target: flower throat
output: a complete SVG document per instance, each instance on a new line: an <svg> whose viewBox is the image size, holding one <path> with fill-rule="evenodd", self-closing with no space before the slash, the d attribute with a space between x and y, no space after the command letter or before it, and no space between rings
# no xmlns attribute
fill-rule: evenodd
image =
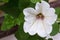
<svg viewBox="0 0 60 40"><path fill-rule="evenodd" d="M42 13L38 13L40 14L36 15L36 18L39 19L43 20L44 19L44 15Z"/></svg>

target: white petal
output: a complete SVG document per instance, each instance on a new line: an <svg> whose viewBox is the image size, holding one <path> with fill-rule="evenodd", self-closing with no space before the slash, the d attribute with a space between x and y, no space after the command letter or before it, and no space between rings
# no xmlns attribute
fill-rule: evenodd
<svg viewBox="0 0 60 40"><path fill-rule="evenodd" d="M29 31L30 36L31 35L35 35L37 32L37 28L38 22L36 20L31 27Z"/></svg>
<svg viewBox="0 0 60 40"><path fill-rule="evenodd" d="M47 2L43 1L41 3L37 2L35 8L38 14L39 13L45 13L45 10L47 13L47 11L50 7L50 6Z"/></svg>
<svg viewBox="0 0 60 40"><path fill-rule="evenodd" d="M45 17L54 16L55 14L55 9L53 8L47 8L49 9L45 9L43 10L43 14Z"/></svg>
<svg viewBox="0 0 60 40"><path fill-rule="evenodd" d="M45 37L46 35L45 29L44 28L42 22L39 21L38 24L37 30L37 34L41 37Z"/></svg>
<svg viewBox="0 0 60 40"><path fill-rule="evenodd" d="M26 22L24 24L24 30L27 34L27 32L31 35L35 35L37 30L37 22L35 21L34 23L30 23Z"/></svg>
<svg viewBox="0 0 60 40"><path fill-rule="evenodd" d="M52 29L52 26L45 23L41 21L38 22L38 28L37 26L38 30L37 28L37 34L42 37L46 37L47 35L51 33Z"/></svg>
<svg viewBox="0 0 60 40"><path fill-rule="evenodd" d="M36 12L35 11L33 8L25 8L23 11L24 15L27 16L35 15Z"/></svg>
<svg viewBox="0 0 60 40"><path fill-rule="evenodd" d="M42 9L41 3L37 2L35 8L38 13L41 13Z"/></svg>
<svg viewBox="0 0 60 40"><path fill-rule="evenodd" d="M54 24L57 19L57 15L55 13L55 9L53 8L49 8L45 10L43 10L43 15L45 16L44 21L49 24L52 25L50 24Z"/></svg>
<svg viewBox="0 0 60 40"><path fill-rule="evenodd" d="M36 18L36 17L31 15L31 16L26 17L24 18L26 22L32 23L35 22Z"/></svg>
<svg viewBox="0 0 60 40"><path fill-rule="evenodd" d="M25 33L27 33L31 27L32 23L26 22L24 22L24 24L23 28Z"/></svg>
<svg viewBox="0 0 60 40"><path fill-rule="evenodd" d="M45 22L50 25L54 24L57 19L57 15L52 15L54 16L46 17L44 20Z"/></svg>
<svg viewBox="0 0 60 40"><path fill-rule="evenodd" d="M45 26L44 24L45 28L45 29L48 35L52 32L52 25L50 25L45 22L44 21Z"/></svg>
<svg viewBox="0 0 60 40"><path fill-rule="evenodd" d="M46 1L42 1L41 5L42 7L42 14L45 15L48 13L50 6Z"/></svg>
<svg viewBox="0 0 60 40"><path fill-rule="evenodd" d="M50 6L46 1L42 1L41 6L42 4L42 8L46 9L50 7Z"/></svg>

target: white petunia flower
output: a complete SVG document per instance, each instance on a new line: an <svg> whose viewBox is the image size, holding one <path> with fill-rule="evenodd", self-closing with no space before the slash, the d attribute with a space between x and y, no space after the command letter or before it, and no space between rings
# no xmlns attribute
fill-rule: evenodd
<svg viewBox="0 0 60 40"><path fill-rule="evenodd" d="M56 22L57 16L55 13L55 9L54 8L50 8L50 6L47 2L43 1L40 2L42 3L37 2L34 10L34 8L27 8L23 10L24 16L25 14L25 18L24 27L23 28L25 33L30 33L28 34L33 35L37 34L41 37L45 37L51 33L52 31L52 24L54 24L55 20Z"/></svg>

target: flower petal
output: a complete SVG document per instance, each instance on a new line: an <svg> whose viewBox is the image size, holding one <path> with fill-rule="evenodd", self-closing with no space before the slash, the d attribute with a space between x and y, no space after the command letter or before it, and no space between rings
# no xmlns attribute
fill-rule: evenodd
<svg viewBox="0 0 60 40"><path fill-rule="evenodd" d="M41 21L38 22L38 28L37 26L38 30L37 28L37 34L42 37L45 37L50 34L52 30L52 26L45 23Z"/></svg>
<svg viewBox="0 0 60 40"><path fill-rule="evenodd" d="M35 8L37 12L37 13L41 13L42 9L41 3L37 2Z"/></svg>
<svg viewBox="0 0 60 40"><path fill-rule="evenodd" d="M45 17L49 17L50 15L50 17L55 15L55 9L53 8L47 8L49 9L45 9L43 10L43 14Z"/></svg>
<svg viewBox="0 0 60 40"><path fill-rule="evenodd" d="M35 15L36 12L35 11L33 8L27 8L23 10L24 15L26 16Z"/></svg>
<svg viewBox="0 0 60 40"><path fill-rule="evenodd" d="M50 25L54 24L57 19L57 15L52 15L54 16L46 17L44 20L45 22Z"/></svg>
<svg viewBox="0 0 60 40"><path fill-rule="evenodd" d="M57 15L55 13L55 9L53 8L49 8L45 10L43 10L43 14L45 18L44 19L44 20L46 23L51 25L54 24L57 19Z"/></svg>
<svg viewBox="0 0 60 40"><path fill-rule="evenodd" d="M36 17L31 15L31 16L26 17L24 18L26 22L32 23L35 22L36 18Z"/></svg>
<svg viewBox="0 0 60 40"><path fill-rule="evenodd" d="M31 27L32 23L26 22L24 22L24 24L23 28L25 33L27 33Z"/></svg>
<svg viewBox="0 0 60 40"><path fill-rule="evenodd" d="M31 35L35 35L37 32L37 28L38 22L36 20L32 25L28 33Z"/></svg>
<svg viewBox="0 0 60 40"><path fill-rule="evenodd" d="M38 14L41 13L46 12L44 11L48 11L46 10L50 8L50 5L45 1L41 1L41 3L37 2L35 8Z"/></svg>
<svg viewBox="0 0 60 40"><path fill-rule="evenodd" d="M52 32L52 25L50 25L45 22L44 23L45 29L48 35Z"/></svg>
<svg viewBox="0 0 60 40"><path fill-rule="evenodd" d="M42 1L41 6L42 4L42 9L46 9L51 7L50 6L47 2L42 0L41 3Z"/></svg>
<svg viewBox="0 0 60 40"><path fill-rule="evenodd" d="M27 32L31 35L35 35L37 30L37 23L39 23L35 21L34 23L30 23L26 22L24 24L24 30L27 34Z"/></svg>

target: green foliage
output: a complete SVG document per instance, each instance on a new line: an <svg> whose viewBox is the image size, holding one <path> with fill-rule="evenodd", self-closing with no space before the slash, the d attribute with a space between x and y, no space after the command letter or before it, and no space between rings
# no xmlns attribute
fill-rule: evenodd
<svg viewBox="0 0 60 40"><path fill-rule="evenodd" d="M60 32L60 22L59 24L59 34Z"/></svg>
<svg viewBox="0 0 60 40"><path fill-rule="evenodd" d="M6 13L16 18L16 16L17 18L20 13L20 9L19 11L18 4L19 0L9 0L9 2L2 6L0 6L0 10L2 10Z"/></svg>
<svg viewBox="0 0 60 40"><path fill-rule="evenodd" d="M24 33L23 28L23 23L19 26L18 30L15 35L17 36L15 37L19 40L28 40L26 39L30 36L28 34Z"/></svg>
<svg viewBox="0 0 60 40"><path fill-rule="evenodd" d="M57 7L56 9L55 7L56 13L58 16L59 19L60 17L60 7Z"/></svg>
<svg viewBox="0 0 60 40"><path fill-rule="evenodd" d="M21 12L22 12L24 8L28 7L30 3L30 0L19 0L18 5Z"/></svg>
<svg viewBox="0 0 60 40"><path fill-rule="evenodd" d="M0 0L0 2L8 2L10 0Z"/></svg>
<svg viewBox="0 0 60 40"><path fill-rule="evenodd" d="M36 8L35 7L35 5L37 5L31 2L29 6L28 7Z"/></svg>
<svg viewBox="0 0 60 40"><path fill-rule="evenodd" d="M33 3L41 2L41 0L29 0Z"/></svg>
<svg viewBox="0 0 60 40"><path fill-rule="evenodd" d="M32 36L29 36L27 40L45 40L45 38L41 38L40 36L36 35Z"/></svg>
<svg viewBox="0 0 60 40"><path fill-rule="evenodd" d="M24 23L24 16L22 12L18 17L19 18L13 18L11 15L5 14L3 23L1 29L3 31L5 31L11 29L15 24L20 25L23 21Z"/></svg>
<svg viewBox="0 0 60 40"><path fill-rule="evenodd" d="M1 0L4 2L8 2L10 0Z"/></svg>
<svg viewBox="0 0 60 40"><path fill-rule="evenodd" d="M56 35L59 31L59 27L58 23L56 23L53 25L53 29L51 35L52 36Z"/></svg>
<svg viewBox="0 0 60 40"><path fill-rule="evenodd" d="M12 17L11 15L5 14L5 17L2 25L1 30L4 31L11 29L15 24L19 25L24 22L24 17L23 13L19 13L21 14L16 18Z"/></svg>
<svg viewBox="0 0 60 40"><path fill-rule="evenodd" d="M18 17L21 12L23 12L23 9L29 6L31 2L29 1L31 0L9 0L9 2L2 6L0 6L0 10L2 10L6 13L16 18Z"/></svg>
<svg viewBox="0 0 60 40"><path fill-rule="evenodd" d="M47 2L50 0L45 0Z"/></svg>
<svg viewBox="0 0 60 40"><path fill-rule="evenodd" d="M11 29L14 25L14 18L11 16L6 14L4 18L4 20L2 24L1 30L4 31Z"/></svg>
<svg viewBox="0 0 60 40"><path fill-rule="evenodd" d="M19 18L16 18L15 22L17 22L15 23L19 25L24 22L24 17L23 13L19 13L21 14L17 17Z"/></svg>
<svg viewBox="0 0 60 40"><path fill-rule="evenodd" d="M56 9L55 7L56 13L58 16L58 20L56 21L59 21L58 23L59 27L59 33L60 31L60 11L60 7L57 7Z"/></svg>
<svg viewBox="0 0 60 40"><path fill-rule="evenodd" d="M47 39L50 40L54 40L51 38Z"/></svg>
<svg viewBox="0 0 60 40"><path fill-rule="evenodd" d="M27 33L26 34L23 30L23 22L19 27L17 33L16 31L15 35L18 40L44 40L44 38L42 38L37 35L31 36Z"/></svg>

